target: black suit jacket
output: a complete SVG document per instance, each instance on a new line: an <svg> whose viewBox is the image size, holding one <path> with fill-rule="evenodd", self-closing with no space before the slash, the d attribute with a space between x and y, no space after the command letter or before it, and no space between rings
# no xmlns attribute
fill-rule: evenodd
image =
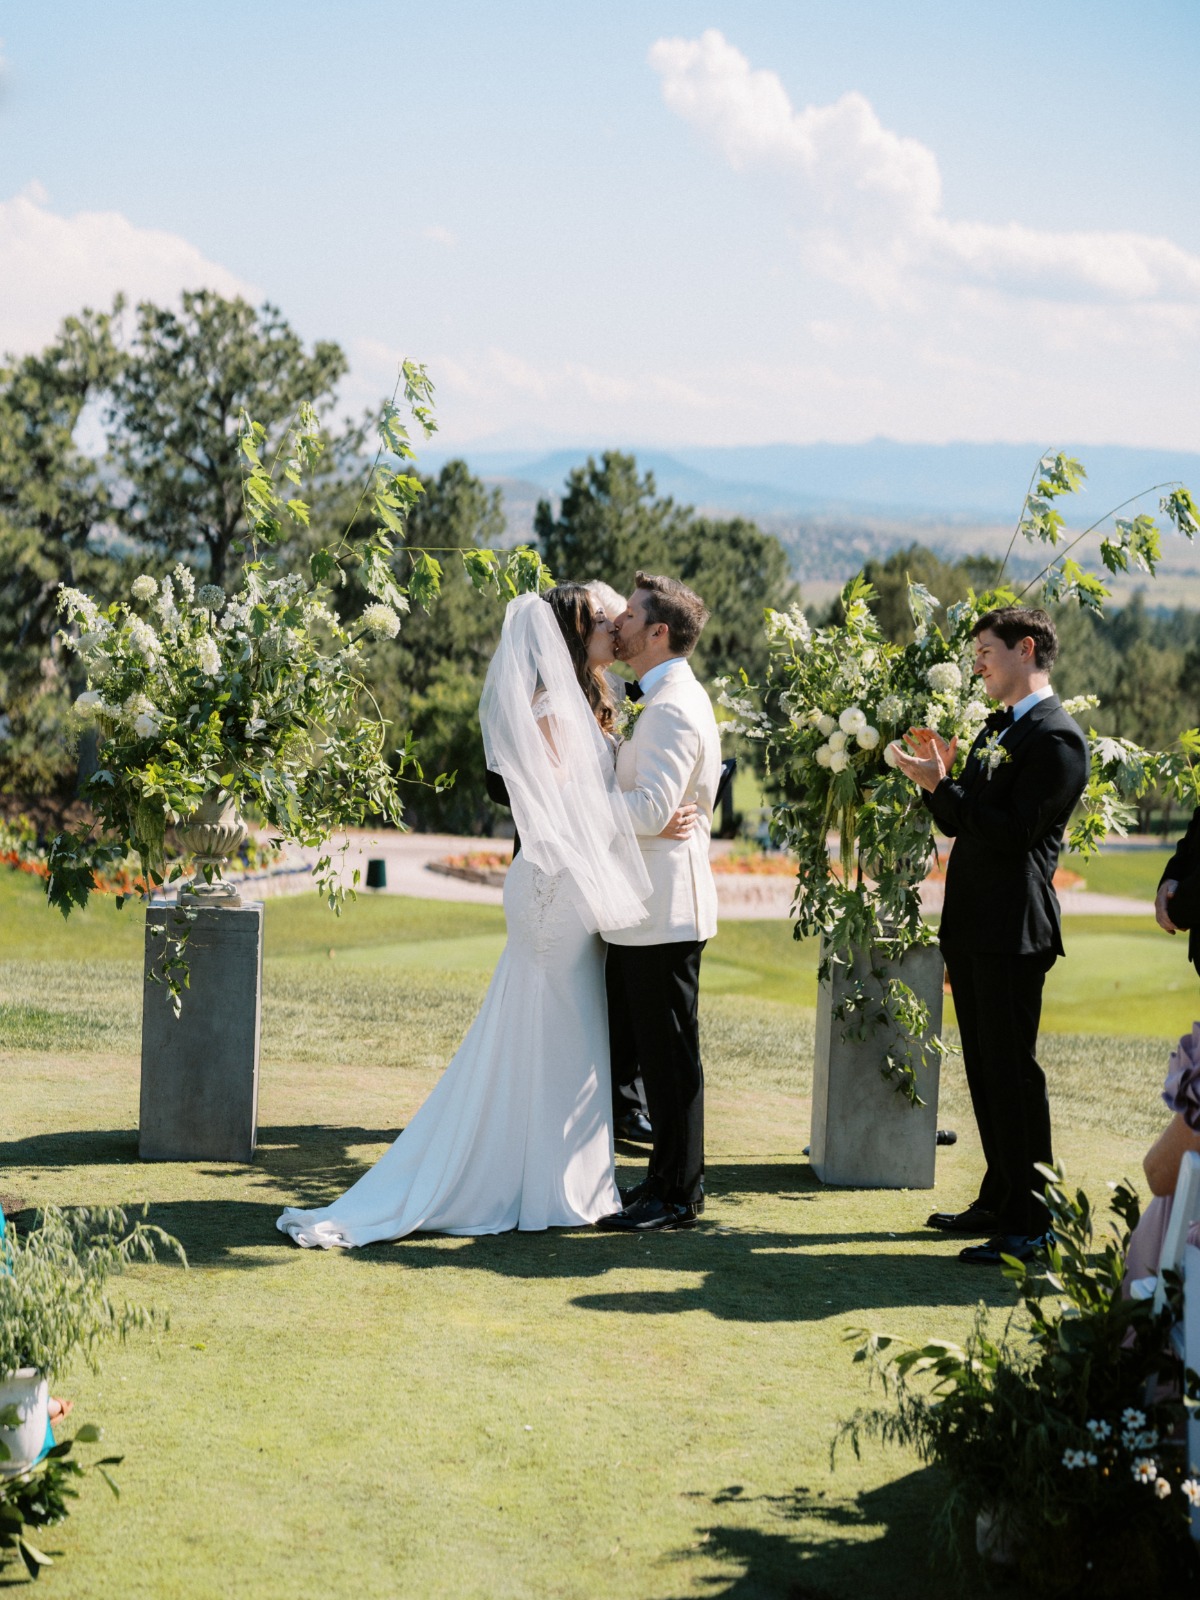
<svg viewBox="0 0 1200 1600"><path fill-rule="evenodd" d="M1184 836L1180 840L1160 879L1160 884L1167 879L1177 880L1179 887L1168 903L1168 913L1176 926L1189 931L1188 955L1200 972L1200 808L1196 808Z"/></svg>
<svg viewBox="0 0 1200 1600"><path fill-rule="evenodd" d="M974 743L959 781L948 777L923 798L942 832L956 840L948 862L944 905L939 937L943 946L974 953L1062 954L1060 909L1052 884L1066 825L1086 783L1089 770L1088 744L1081 730L1053 695L1038 703L1005 731L1001 742L1008 755L991 773L978 754L991 734L986 728Z"/></svg>

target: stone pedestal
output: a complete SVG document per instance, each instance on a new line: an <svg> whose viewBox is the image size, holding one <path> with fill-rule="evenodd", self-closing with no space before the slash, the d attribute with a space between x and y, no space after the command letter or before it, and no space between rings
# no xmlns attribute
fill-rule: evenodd
<svg viewBox="0 0 1200 1600"><path fill-rule="evenodd" d="M830 978L818 985L810 1158L818 1179L833 1185L864 1188L930 1188L934 1186L939 1066L918 1067L918 1090L925 1104L916 1108L881 1075L880 1067L899 1042L895 1028L881 1025L864 1040L842 1037L848 1025L834 1016L852 982L866 981L869 993L878 996L881 984L870 976L873 968L906 983L930 1010L930 1034L940 1034L942 1026L944 965L939 949L933 946L910 950L900 963L886 960L882 951L858 953L851 968L835 963Z"/></svg>
<svg viewBox="0 0 1200 1600"><path fill-rule="evenodd" d="M225 908L152 907L147 911L142 1042L139 1151L142 1160L180 1160L249 1161L255 1151L261 1014L263 911L261 902ZM151 971L161 971L165 945L186 928L189 932L184 952L191 983L183 992L181 1016L174 1016L166 983L151 981Z"/></svg>

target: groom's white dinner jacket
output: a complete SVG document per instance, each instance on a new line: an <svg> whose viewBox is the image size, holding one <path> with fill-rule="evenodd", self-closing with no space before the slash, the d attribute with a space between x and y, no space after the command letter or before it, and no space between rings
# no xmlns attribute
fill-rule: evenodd
<svg viewBox="0 0 1200 1600"><path fill-rule="evenodd" d="M709 857L713 804L722 767L718 727L709 698L685 659L674 658L646 691L632 733L618 748L616 770L652 886L647 920L633 928L604 934L609 943L638 946L710 939L717 932L717 899ZM690 839L677 841L658 837L676 810L687 802L699 808Z"/></svg>

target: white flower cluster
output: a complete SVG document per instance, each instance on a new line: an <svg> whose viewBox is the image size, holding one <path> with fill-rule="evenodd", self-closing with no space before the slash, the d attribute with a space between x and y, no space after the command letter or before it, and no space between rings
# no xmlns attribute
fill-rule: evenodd
<svg viewBox="0 0 1200 1600"><path fill-rule="evenodd" d="M1069 1470L1098 1466L1098 1458L1094 1452L1073 1449L1069 1449L1064 1452L1061 1464Z"/></svg>
<svg viewBox="0 0 1200 1600"><path fill-rule="evenodd" d="M375 603L366 607L361 618L362 625L376 637L395 638L400 627L400 619L395 610L384 603Z"/></svg>
<svg viewBox="0 0 1200 1600"><path fill-rule="evenodd" d="M784 638L804 649L811 641L811 628L806 617L798 605L793 605L786 614L770 609L766 610L766 630L769 638Z"/></svg>
<svg viewBox="0 0 1200 1600"><path fill-rule="evenodd" d="M155 604L163 629L169 632L176 631L180 624L180 617L175 601L174 591L170 577L164 577L161 582L158 599Z"/></svg>
<svg viewBox="0 0 1200 1600"><path fill-rule="evenodd" d="M1062 708L1069 716L1077 717L1099 706L1101 697L1093 694L1084 694L1073 697L1062 703Z"/></svg>
<svg viewBox="0 0 1200 1600"><path fill-rule="evenodd" d="M88 690L80 694L73 703L73 711L85 721L95 716L104 716L113 717L117 715L115 708L107 704L98 690Z"/></svg>
<svg viewBox="0 0 1200 1600"><path fill-rule="evenodd" d="M869 751L875 749L880 741L879 731L870 725L865 713L857 705L843 709L836 721L829 713L809 712L809 719L826 740L815 752L814 759L819 766L836 774L846 771L853 753L852 740L861 749Z"/></svg>
<svg viewBox="0 0 1200 1600"><path fill-rule="evenodd" d="M904 703L900 695L890 694L880 700L877 713L881 721L890 724L894 723L903 715Z"/></svg>
<svg viewBox="0 0 1200 1600"><path fill-rule="evenodd" d="M207 677L217 677L221 671L221 656L217 644L210 635L204 634L197 642L196 648L200 669Z"/></svg>
<svg viewBox="0 0 1200 1600"><path fill-rule="evenodd" d="M101 621L96 603L89 597L76 589L64 585L59 589L58 607L65 611L73 619L82 618L87 628L92 631L99 626Z"/></svg>
<svg viewBox="0 0 1200 1600"><path fill-rule="evenodd" d="M962 687L962 671L955 662L939 662L930 667L926 674L926 681L935 692L941 694L956 694Z"/></svg>
<svg viewBox="0 0 1200 1600"><path fill-rule="evenodd" d="M989 714L989 709L986 703L976 698L969 701L963 712L964 720L969 724L982 723Z"/></svg>
<svg viewBox="0 0 1200 1600"><path fill-rule="evenodd" d="M135 599L144 602L154 599L157 594L157 584L154 578L146 574L141 574L132 584L132 593Z"/></svg>
<svg viewBox="0 0 1200 1600"><path fill-rule="evenodd" d="M214 612L219 611L224 604L226 596L222 586L214 584L204 584L199 587L196 596L196 603L200 608Z"/></svg>
<svg viewBox="0 0 1200 1600"><path fill-rule="evenodd" d="M138 738L148 738L156 736L162 728L162 717L157 709L146 694L135 694L128 697L122 709L124 720L131 724Z"/></svg>
<svg viewBox="0 0 1200 1600"><path fill-rule="evenodd" d="M190 604L194 601L196 592L194 576L190 568L178 562L173 570L173 575L181 595L186 603Z"/></svg>
<svg viewBox="0 0 1200 1600"><path fill-rule="evenodd" d="M139 618L132 618L129 628L129 642L132 649L142 656L148 664L154 665L158 658L161 646L158 636L151 625Z"/></svg>
<svg viewBox="0 0 1200 1600"><path fill-rule="evenodd" d="M1101 1442L1111 1437L1113 1427L1104 1419L1092 1419L1087 1422L1087 1429L1092 1438Z"/></svg>

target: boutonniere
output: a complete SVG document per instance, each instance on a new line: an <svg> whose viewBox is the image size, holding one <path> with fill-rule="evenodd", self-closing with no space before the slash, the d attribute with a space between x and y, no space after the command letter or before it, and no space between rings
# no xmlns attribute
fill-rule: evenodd
<svg viewBox="0 0 1200 1600"><path fill-rule="evenodd" d="M987 770L987 777L990 779L1000 765L1011 758L1011 754L1002 742L1002 731L996 731L983 744L977 753L977 758Z"/></svg>
<svg viewBox="0 0 1200 1600"><path fill-rule="evenodd" d="M624 741L631 737L637 721L645 709L645 700L633 700L626 698L618 709L616 728L619 735Z"/></svg>

